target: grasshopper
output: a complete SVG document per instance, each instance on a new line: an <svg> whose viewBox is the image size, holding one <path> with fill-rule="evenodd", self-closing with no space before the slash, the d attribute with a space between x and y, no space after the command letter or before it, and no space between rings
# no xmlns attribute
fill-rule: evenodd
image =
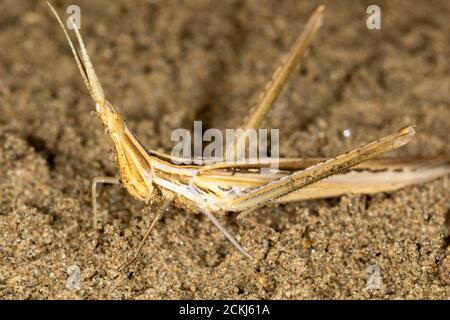
<svg viewBox="0 0 450 320"><path fill-rule="evenodd" d="M113 142L120 174L120 178L110 177L95 178L92 185L94 220L95 227L97 206L96 201L96 188L98 183L113 183L122 184L133 197L146 202L156 199L160 207L150 227L143 238L132 259L125 263L119 270L124 268L136 260L145 241L164 211L171 203L189 212L202 213L217 226L244 257L252 257L215 217L227 212L247 212L272 203L279 203L340 196L346 194L368 194L393 191L406 186L425 182L445 175L450 172L450 157L388 159L371 160L377 156L407 144L415 134L414 126L408 126L382 138L329 159L314 158L300 159L279 159L279 168L269 176L261 174L262 168L267 168L268 164L263 158L244 162L198 163L179 163L172 156L153 150L144 148L137 138L126 125L123 118L115 107L106 99L101 85L95 72L78 29L74 28L80 52L75 47L64 25L53 7L48 4L59 23L66 37L83 80L95 104L95 109ZM311 16L290 51L274 73L240 128L249 129L259 127L291 74L296 70L312 39L320 27L325 7L320 5ZM245 139L239 138L227 147L227 153L235 152Z"/></svg>

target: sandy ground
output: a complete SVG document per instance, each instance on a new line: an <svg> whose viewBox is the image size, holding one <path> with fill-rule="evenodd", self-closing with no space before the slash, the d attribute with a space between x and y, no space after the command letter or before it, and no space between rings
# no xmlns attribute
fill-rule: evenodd
<svg viewBox="0 0 450 320"><path fill-rule="evenodd" d="M207 219L172 207L155 229L136 264L121 273L115 269L131 256L153 218L152 209L131 198L120 186L105 186L99 198L102 224L97 232L92 229L91 182L95 176L115 176L118 171L109 154L112 146L99 120L89 114L94 108L73 61L63 35L43 1L2 0L0 10L0 298L11 299L123 299L236 298L240 299L407 298L450 298L450 259L448 230L450 217L449 190L444 179L386 194L352 196L263 208L239 222L233 214L222 219L256 258L254 262L245 261ZM236 127L319 1L226 1L200 0L184 1L130 1L81 1L82 31L107 96L119 108L143 144L157 150L171 150L170 132L177 128L192 128L192 120L203 120L204 127L229 128ZM279 98L266 125L281 129L281 156L332 156L411 123L418 123L417 136L408 146L390 155L426 155L449 154L450 88L449 70L450 1L376 1L382 8L382 30L367 30L365 21L368 2L329 1L324 25L301 66ZM77 265L81 272L80 288L66 288L68 266ZM367 288L371 278L370 268L380 269L380 288ZM61 15L72 1L53 1ZM349 129L352 135L345 139L341 131Z"/></svg>

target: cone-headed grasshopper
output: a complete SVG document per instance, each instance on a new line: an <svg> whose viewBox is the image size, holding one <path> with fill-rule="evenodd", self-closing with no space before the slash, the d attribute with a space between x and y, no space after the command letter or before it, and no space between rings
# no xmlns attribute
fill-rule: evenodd
<svg viewBox="0 0 450 320"><path fill-rule="evenodd" d="M228 212L240 212L254 209L270 202L285 202L338 196L346 193L365 194L395 190L408 185L424 182L446 174L450 171L449 158L391 159L370 160L384 153L404 145L410 141L414 134L413 126L406 127L394 133L331 159L279 159L279 169L271 175L261 175L260 170L268 165L264 160L247 161L243 163L227 162L213 164L199 163L179 164L171 156L151 150L146 150L126 125L122 117L113 105L106 99L91 62L78 29L74 28L80 49L78 53L57 13L49 4L63 30L68 41L81 74L92 98L96 104L96 110L104 124L114 144L120 173L120 179L108 177L95 179L93 185L94 220L96 211L95 188L97 183L121 183L134 198L146 201L161 195L162 208L173 202L178 206L193 212L201 212L212 221L244 256L252 257L218 221L213 214ZM295 71L310 42L322 23L324 5L316 9L285 59L277 69L242 126L245 129L258 128L290 75ZM135 260L139 251L162 212L161 208L141 243L133 259L121 268ZM239 138L228 148L227 152L234 152L243 141Z"/></svg>

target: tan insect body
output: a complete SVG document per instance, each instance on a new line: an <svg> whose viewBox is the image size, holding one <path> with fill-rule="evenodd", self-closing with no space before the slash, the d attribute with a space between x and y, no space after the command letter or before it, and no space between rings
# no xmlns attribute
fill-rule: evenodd
<svg viewBox="0 0 450 320"><path fill-rule="evenodd" d="M213 214L231 211L240 212L252 210L270 202L287 202L338 196L346 193L365 194L386 191L393 191L408 185L425 182L450 173L449 157L370 160L384 153L402 146L409 142L415 133L413 126L408 126L394 133L331 159L279 159L279 169L273 171L271 175L260 175L260 169L269 167L269 161L262 159L249 160L241 163L226 162L213 164L205 163L189 164L189 159L184 159L183 164L168 155L151 150L146 150L126 125L123 118L110 102L106 100L79 31L75 30L81 53L77 52L62 22L53 8L49 3L50 8L56 17L66 36L83 79L96 106L96 110L114 144L120 175L120 181L131 195L139 200L148 201L158 196L163 197L162 205L133 258L121 268L126 266L135 260L146 239L165 208L172 202L190 211L201 212L213 222L243 255L252 257L219 222ZM324 6L319 6L309 19L303 31L282 63L277 69L243 124L244 129L258 128L261 124L290 75L294 72L313 37L321 25ZM110 177L100 177L93 180L94 223L96 220L96 183L120 183L117 179ZM227 153L236 153L239 145L246 141L239 139L227 148Z"/></svg>

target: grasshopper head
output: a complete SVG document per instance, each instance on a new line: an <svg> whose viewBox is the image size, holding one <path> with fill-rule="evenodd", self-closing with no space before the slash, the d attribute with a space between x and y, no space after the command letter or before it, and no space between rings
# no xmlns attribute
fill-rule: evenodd
<svg viewBox="0 0 450 320"><path fill-rule="evenodd" d="M122 117L118 111L105 99L105 103L96 103L96 109L105 126L107 131L111 137L115 146L116 155L122 183L131 195L138 199L146 201L152 197L154 189L151 165L147 158L146 150L141 150L142 146L135 136L128 130Z"/></svg>
<svg viewBox="0 0 450 320"><path fill-rule="evenodd" d="M114 138L119 138L123 136L125 131L125 123L122 117L119 112L115 109L109 101L105 100L104 103L96 103L96 110L105 126L108 133Z"/></svg>

